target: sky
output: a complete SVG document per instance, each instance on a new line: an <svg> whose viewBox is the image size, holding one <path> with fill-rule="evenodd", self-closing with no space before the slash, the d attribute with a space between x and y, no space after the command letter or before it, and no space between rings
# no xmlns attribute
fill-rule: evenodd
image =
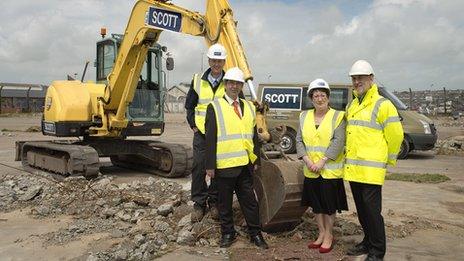
<svg viewBox="0 0 464 261"><path fill-rule="evenodd" d="M355 60L364 59L372 64L377 82L392 90L450 89L464 89L464 9L464 0L361 0L357 1L341 0L311 1L291 0L229 0L238 24L238 31L256 84L269 82L306 83L320 77L331 83L350 83L348 72ZM66 79L66 74L81 76L86 61L91 61L92 66L95 57L95 42L101 39L99 33L101 27L106 27L109 33L120 33L124 30L135 0L1 0L0 8L0 82L34 83L49 84L54 80ZM158 43L167 46L175 61L175 69L169 73L169 86L190 81L193 74L200 71L202 63L206 66L207 62L205 55L207 48L202 38L167 32L163 32ZM204 13L206 0L172 0L174 4ZM90 66L86 79L95 80L95 68Z"/></svg>

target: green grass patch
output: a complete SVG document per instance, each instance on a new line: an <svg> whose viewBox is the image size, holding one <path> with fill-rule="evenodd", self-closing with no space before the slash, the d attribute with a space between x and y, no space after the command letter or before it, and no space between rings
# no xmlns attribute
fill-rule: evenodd
<svg viewBox="0 0 464 261"><path fill-rule="evenodd" d="M393 180L410 182L419 183L426 183L433 184L445 182L450 180L450 178L445 175L439 174L420 174L412 173L414 174L393 173L387 173L386 178L386 180Z"/></svg>
<svg viewBox="0 0 464 261"><path fill-rule="evenodd" d="M21 130L8 129L4 128L0 130L3 132L21 132Z"/></svg>

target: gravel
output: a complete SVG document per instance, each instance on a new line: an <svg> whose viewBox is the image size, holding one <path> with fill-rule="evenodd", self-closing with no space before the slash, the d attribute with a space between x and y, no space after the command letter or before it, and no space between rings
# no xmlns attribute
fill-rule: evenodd
<svg viewBox="0 0 464 261"><path fill-rule="evenodd" d="M65 228L39 236L43 241L44 248L51 245L64 245L70 242L78 240L83 236L98 233L107 233L110 238L119 240L108 250L89 253L86 260L152 260L169 252L181 245L194 245L199 241L203 245L209 245L210 241L214 243L209 237L219 238L218 230L214 230L215 234L204 233L200 238L194 230L190 221L191 202L188 202L190 192L184 190L176 182L159 178L150 178L143 182L137 181L115 184L113 177L100 177L93 181L89 181L82 177L71 177L58 181L45 174L35 175L25 173L24 175L0 175L0 212L6 212L26 208L30 209L29 214L35 218L58 218L63 215L69 215L73 217L72 222ZM205 218L201 226L202 230L218 226L213 221Z"/></svg>

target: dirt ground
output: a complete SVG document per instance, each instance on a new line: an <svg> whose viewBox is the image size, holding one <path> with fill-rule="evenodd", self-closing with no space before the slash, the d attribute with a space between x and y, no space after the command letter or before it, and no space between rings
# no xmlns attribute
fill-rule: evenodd
<svg viewBox="0 0 464 261"><path fill-rule="evenodd" d="M442 174L447 176L452 180L437 184L425 184L396 181L387 181L383 188L383 215L385 220L387 233L387 254L384 260L461 260L464 252L464 162L460 156L437 155L432 152L413 152L408 159L399 161L397 166L388 170L393 173L411 173ZM116 236L111 228L103 228L94 233L84 234L76 239L57 243L48 236L64 228L69 227L76 218L68 213L40 218L30 214L34 205L22 208L0 208L0 260L99 260L88 254L110 249L123 240L124 236ZM163 255L159 256L159 260L331 260L363 260L359 257L351 258L344 256L344 251L362 238L349 186L346 186L350 210L338 216L335 227L336 246L331 253L323 255L307 249L306 244L314 237L315 225L309 213L303 216L306 221L292 231L283 233L265 235L270 243L270 249L266 251L259 250L251 246L243 235L227 252L211 244L191 246L176 245ZM39 125L41 115L25 115L12 117L0 117L0 180L9 175L23 176L30 175L21 170L20 163L14 161L14 143L18 140L35 140L50 139L36 132L25 132L28 128ZM165 134L159 140L191 145L192 136L182 114L166 114L167 120ZM101 173L106 177L111 177L113 184L137 181L144 182L150 179L163 180L158 177L128 170L112 167L108 160L104 161ZM464 126L449 127L444 124L437 127L441 139L464 134ZM188 190L190 186L189 177L172 180Z"/></svg>

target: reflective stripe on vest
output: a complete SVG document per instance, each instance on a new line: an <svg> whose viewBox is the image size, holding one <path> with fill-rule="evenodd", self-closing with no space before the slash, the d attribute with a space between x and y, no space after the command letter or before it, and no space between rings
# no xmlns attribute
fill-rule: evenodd
<svg viewBox="0 0 464 261"><path fill-rule="evenodd" d="M358 120L353 120L349 119L347 124L359 126L366 127L378 130L383 130L383 126L382 125L377 123L376 121L378 114L378 112L382 102L388 100L382 97L376 102L373 109L371 113L370 121Z"/></svg>
<svg viewBox="0 0 464 261"><path fill-rule="evenodd" d="M257 157L253 152L253 135L255 123L255 115L254 106L246 100L240 99L245 105L243 111L241 120L236 114L232 106L225 99L221 98L213 101L212 103L215 110L216 121L218 128L217 135L216 168L221 169L247 165L250 162L254 162Z"/></svg>
<svg viewBox="0 0 464 261"><path fill-rule="evenodd" d="M205 132L205 120L207 107L209 103L215 99L222 98L225 93L224 84L225 83L221 82L214 93L209 81L202 80L199 74L195 74L193 84L194 84L193 89L197 93L198 97L198 102L195 108L195 124L199 131L204 134Z"/></svg>
<svg viewBox="0 0 464 261"><path fill-rule="evenodd" d="M388 160L396 160L398 155L399 154L389 154L388 156Z"/></svg>
<svg viewBox="0 0 464 261"><path fill-rule="evenodd" d="M386 169L386 162L382 162L356 159L346 158L344 166L344 179L348 181L360 182L361 183L380 185L383 185L385 177Z"/></svg>
<svg viewBox="0 0 464 261"><path fill-rule="evenodd" d="M400 116L392 116L388 118L387 117L387 121L386 119L383 123L381 123L382 128L385 128L386 125L390 123L396 122L400 122L401 121L399 117Z"/></svg>
<svg viewBox="0 0 464 261"><path fill-rule="evenodd" d="M304 143L307 155L314 163L318 162L323 157L329 146L335 130L337 126L339 126L343 119L345 113L331 109L330 108L321 123L317 129L315 127L314 110L305 111L300 114L300 129L302 136L303 143ZM343 166L344 156L342 150L335 161L329 158L320 173L324 179L343 178ZM310 171L304 163L303 167L304 175L309 178L317 178L320 174Z"/></svg>
<svg viewBox="0 0 464 261"><path fill-rule="evenodd" d="M380 168L386 168L386 163L382 162L379 162L364 160L346 159L346 164L369 167Z"/></svg>

